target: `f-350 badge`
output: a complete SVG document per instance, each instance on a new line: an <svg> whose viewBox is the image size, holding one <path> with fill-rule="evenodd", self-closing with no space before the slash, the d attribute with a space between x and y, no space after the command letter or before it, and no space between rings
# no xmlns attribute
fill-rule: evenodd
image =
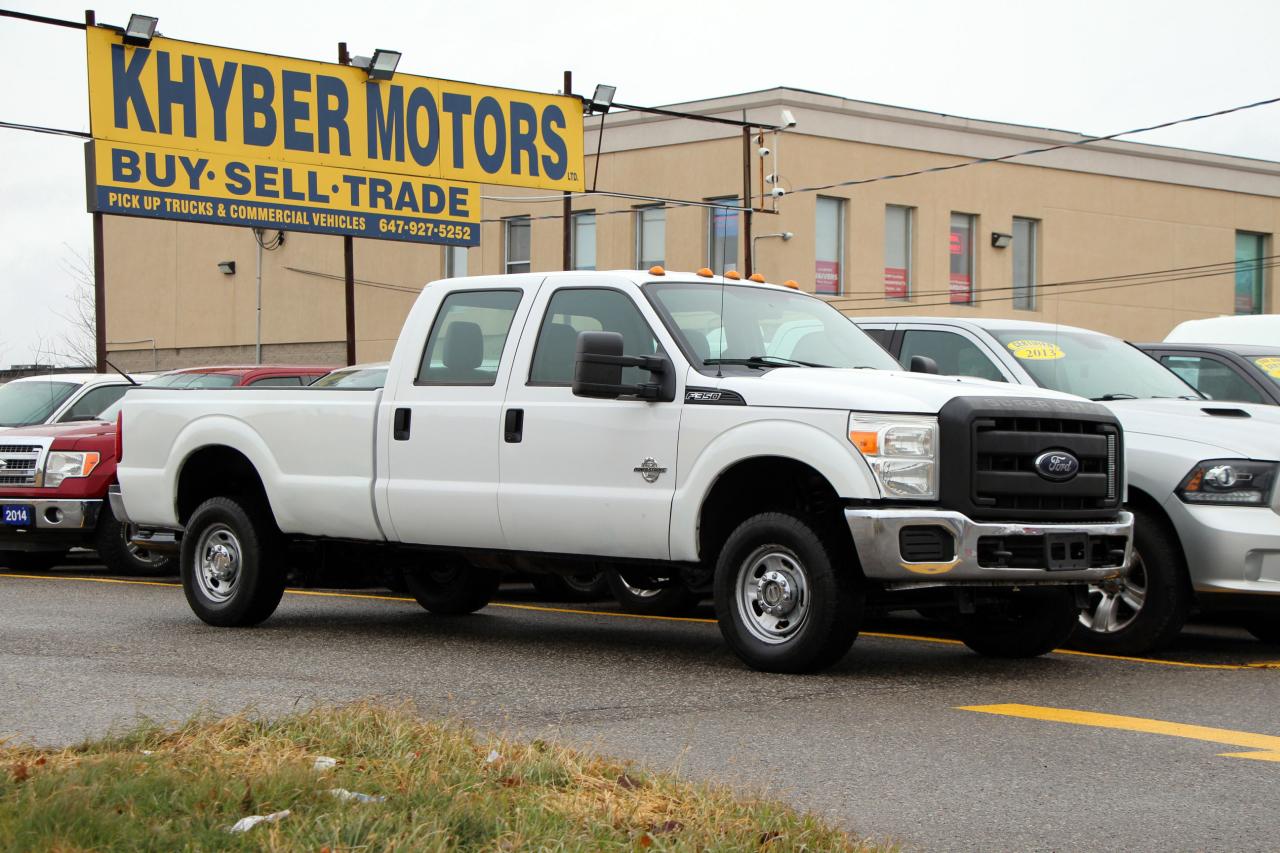
<svg viewBox="0 0 1280 853"><path fill-rule="evenodd" d="M661 474L666 473L668 469L665 467L660 467L655 459L651 457L647 457L639 466L633 469L635 472L640 473L646 482L653 483L657 481Z"/></svg>

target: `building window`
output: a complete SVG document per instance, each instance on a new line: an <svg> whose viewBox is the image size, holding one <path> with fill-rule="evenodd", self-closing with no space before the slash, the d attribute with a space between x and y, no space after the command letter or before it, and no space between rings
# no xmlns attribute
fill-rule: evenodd
<svg viewBox="0 0 1280 853"><path fill-rule="evenodd" d="M531 219L527 216L504 219L505 231L505 272L509 274L514 273L526 273L530 271L531 229Z"/></svg>
<svg viewBox="0 0 1280 853"><path fill-rule="evenodd" d="M844 200L819 196L816 201L816 226L815 293L835 295L843 292L841 267L843 252Z"/></svg>
<svg viewBox="0 0 1280 853"><path fill-rule="evenodd" d="M1012 225L1013 305L1014 309L1033 310L1037 308L1037 271L1039 248L1039 220L1014 217Z"/></svg>
<svg viewBox="0 0 1280 853"><path fill-rule="evenodd" d="M464 246L445 246L445 278L462 277L468 275L468 248Z"/></svg>
<svg viewBox="0 0 1280 853"><path fill-rule="evenodd" d="M914 208L896 205L887 205L885 215L885 242L884 297L888 299L910 299L912 288L913 230Z"/></svg>
<svg viewBox="0 0 1280 853"><path fill-rule="evenodd" d="M572 251L573 269L578 270L596 270L596 216L594 211L585 211L572 214Z"/></svg>
<svg viewBox="0 0 1280 853"><path fill-rule="evenodd" d="M1253 232L1236 231L1235 263L1235 291L1234 310L1235 314L1263 314L1264 294L1264 260L1266 253L1267 235Z"/></svg>
<svg viewBox="0 0 1280 853"><path fill-rule="evenodd" d="M709 266L715 274L721 275L730 270L737 270L738 266L739 218L737 209L709 208L709 240ZM707 199L711 202L720 202L738 207L742 204L739 199L731 197Z"/></svg>
<svg viewBox="0 0 1280 853"><path fill-rule="evenodd" d="M647 269L656 265L660 266L665 265L665 209L661 207L643 207L637 209L635 219L637 269Z"/></svg>
<svg viewBox="0 0 1280 853"><path fill-rule="evenodd" d="M974 296L974 276L976 221L975 215L952 212L949 239L950 273L950 303L972 304Z"/></svg>

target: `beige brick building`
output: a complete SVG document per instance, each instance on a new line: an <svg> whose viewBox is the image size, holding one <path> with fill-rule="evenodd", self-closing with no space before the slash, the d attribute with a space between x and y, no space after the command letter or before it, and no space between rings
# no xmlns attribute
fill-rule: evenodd
<svg viewBox="0 0 1280 853"><path fill-rule="evenodd" d="M850 314L909 313L1011 317L1091 327L1136 340L1159 339L1181 320L1241 312L1276 310L1276 283L1267 269L1280 219L1280 163L1117 141L1061 149L1016 160L808 192L805 188L924 169L1080 140L1076 134L952 117L788 89L777 89L678 105L676 110L777 123L784 108L796 116L796 128L765 140L768 157L750 147L753 201L778 212L752 216L755 269L772 281L793 279ZM111 360L137 369L252 360L256 331L256 242L248 229L107 216L105 234L107 340ZM386 359L418 289L445 274L561 269L563 224L559 195L491 186L485 190L481 246L466 251L372 239L355 241L357 359ZM746 245L742 215L699 206L655 207L633 198L586 194L574 199L574 264L599 269L646 267L655 261L675 270L743 268ZM606 118L597 187L620 193L698 200L742 197L744 140L734 127L634 113L613 113ZM281 248L263 253L263 361L344 361L345 345L342 238L291 232ZM587 181L593 178L599 118L587 125ZM766 194L774 185L790 191L778 200ZM235 261L234 275L219 270L222 261Z"/></svg>

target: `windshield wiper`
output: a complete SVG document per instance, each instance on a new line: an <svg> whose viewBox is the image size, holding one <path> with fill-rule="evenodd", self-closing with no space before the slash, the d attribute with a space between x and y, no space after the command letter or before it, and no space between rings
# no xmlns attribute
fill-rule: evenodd
<svg viewBox="0 0 1280 853"><path fill-rule="evenodd" d="M746 358L714 358L702 360L704 365L739 365L760 368L778 366L800 366L816 368L829 368L830 365L809 362L768 355L759 355Z"/></svg>
<svg viewBox="0 0 1280 853"><path fill-rule="evenodd" d="M1118 400L1139 399L1137 396L1126 393L1111 393L1096 397L1090 398L1094 401L1111 401Z"/></svg>

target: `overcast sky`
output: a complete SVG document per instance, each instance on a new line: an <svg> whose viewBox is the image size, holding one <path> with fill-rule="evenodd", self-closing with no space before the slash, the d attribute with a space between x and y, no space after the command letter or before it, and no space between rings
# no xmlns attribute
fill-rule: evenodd
<svg viewBox="0 0 1280 853"><path fill-rule="evenodd" d="M132 0L97 4L98 21L123 25L132 11L158 15L162 34L175 38L322 60L336 59L336 42L346 40L355 54L385 46L405 52L399 70L415 74L545 91L558 90L564 68L574 71L575 89L588 92L597 81L617 84L619 101L655 105L785 85L887 104L1100 135L1280 95L1275 39L1280 30L1280 3L1257 0L1127 0L1056 2L866 0L761 2L754 0L648 0L626 4L577 0L454 2L427 0L344 2ZM73 252L90 253L92 224L85 208L82 141L0 129L0 365L30 361L38 339L55 340L63 333L73 279L65 268ZM88 130L83 33L0 17L0 120ZM1280 105L1139 136L1135 140L1280 161ZM87 0L0 0L3 7L82 21Z"/></svg>

